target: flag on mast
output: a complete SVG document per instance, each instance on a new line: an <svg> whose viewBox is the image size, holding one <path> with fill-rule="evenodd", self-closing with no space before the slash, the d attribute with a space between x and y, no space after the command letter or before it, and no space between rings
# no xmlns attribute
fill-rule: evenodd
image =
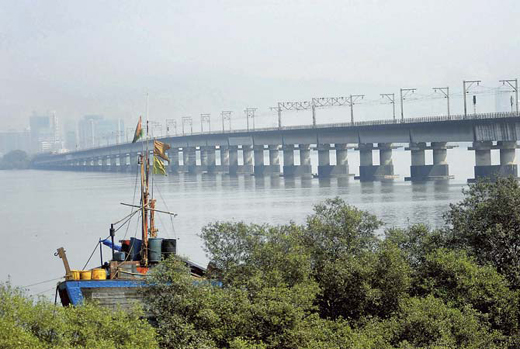
<svg viewBox="0 0 520 349"><path fill-rule="evenodd" d="M153 170L153 174L162 174L166 176L167 175L166 170L164 164L161 159L160 159L156 156L154 156Z"/></svg>
<svg viewBox="0 0 520 349"><path fill-rule="evenodd" d="M154 141L154 155L155 155L169 162L170 160L166 154L166 151L171 148L168 144L155 140Z"/></svg>
<svg viewBox="0 0 520 349"><path fill-rule="evenodd" d="M139 119L132 142L133 143L137 142L138 139L142 137L144 133L142 127L142 118L140 115Z"/></svg>

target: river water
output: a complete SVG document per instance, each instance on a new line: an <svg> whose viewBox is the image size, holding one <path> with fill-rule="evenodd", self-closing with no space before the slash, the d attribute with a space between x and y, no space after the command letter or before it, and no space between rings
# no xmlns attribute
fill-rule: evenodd
<svg viewBox="0 0 520 349"><path fill-rule="evenodd" d="M211 222L231 220L259 223L282 224L290 222L303 223L316 203L337 196L351 204L376 215L389 227L403 227L412 223L425 223L432 227L443 226L442 214L448 209L449 203L460 202L467 178L472 176L474 162L472 153L462 148L449 150L450 171L456 178L446 182L413 184L402 179L409 174L409 152L394 151L395 172L402 177L391 183L361 183L352 178L323 180L313 179L255 178L251 176L203 175L185 175L155 176L154 192L158 207L178 213L173 220L161 214L157 219L161 237L178 237L178 252L201 265L208 264L198 234L203 226ZM126 216L131 209L119 203L138 203L138 189L134 199L136 175L128 173L71 172L26 170L28 171L0 171L0 230L2 238L2 252L0 256L0 282L10 280L12 284L27 288L29 293L53 297L56 281L64 272L62 261L54 255L58 247L64 247L72 269L82 269L99 240L108 236L110 224ZM141 235L134 219L129 226L117 231L116 239ZM359 161L355 152L349 152L350 172L357 172ZM96 250L88 267L99 265L99 252ZM105 258L110 254L109 248L104 248Z"/></svg>

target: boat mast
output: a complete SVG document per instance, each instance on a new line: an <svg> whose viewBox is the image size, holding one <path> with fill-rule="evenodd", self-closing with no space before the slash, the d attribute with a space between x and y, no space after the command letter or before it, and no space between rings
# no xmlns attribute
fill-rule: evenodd
<svg viewBox="0 0 520 349"><path fill-rule="evenodd" d="M146 109L146 148L144 152L144 156L142 157L141 172L142 201L142 239L141 260L143 265L146 266L148 265L148 226L149 196L149 152L148 143L149 137L148 106L148 94L147 92Z"/></svg>
<svg viewBox="0 0 520 349"><path fill-rule="evenodd" d="M146 174L147 170L145 169L145 165L147 168L148 158L146 151L141 156L141 165L140 169L141 175L141 187L142 219L142 248L141 250L142 260L145 265L147 265L147 249L148 241L147 237L148 225L148 195Z"/></svg>

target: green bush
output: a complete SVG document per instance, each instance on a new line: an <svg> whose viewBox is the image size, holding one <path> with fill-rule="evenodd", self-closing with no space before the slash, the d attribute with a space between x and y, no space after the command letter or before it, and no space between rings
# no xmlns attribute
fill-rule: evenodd
<svg viewBox="0 0 520 349"><path fill-rule="evenodd" d="M479 263L484 265L490 263L503 275L509 280L512 287L520 290L520 184L514 177L506 179L498 179L496 183L480 182L471 186L465 193L464 199L459 203L450 205L450 209L447 213L445 218L449 226L446 230L447 247L462 249L475 258Z"/></svg>
<svg viewBox="0 0 520 349"><path fill-rule="evenodd" d="M99 307L93 304L87 304L80 307L66 307L56 306L45 299L34 301L19 290L13 288L7 284L2 284L0 288L0 348L44 348L48 349L75 348L112 348L124 349L137 348L156 348L155 331L145 320L141 319L138 311L133 312L113 311Z"/></svg>

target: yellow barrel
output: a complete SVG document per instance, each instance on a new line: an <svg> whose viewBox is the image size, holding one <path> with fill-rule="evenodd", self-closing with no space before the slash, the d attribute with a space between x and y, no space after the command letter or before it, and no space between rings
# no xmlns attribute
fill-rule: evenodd
<svg viewBox="0 0 520 349"><path fill-rule="evenodd" d="M99 269L93 269L92 272L92 279L95 280L106 280L106 273L105 269L97 268Z"/></svg>
<svg viewBox="0 0 520 349"><path fill-rule="evenodd" d="M80 271L80 279L83 280L91 280L92 275L92 271L90 270L82 270L84 271Z"/></svg>
<svg viewBox="0 0 520 349"><path fill-rule="evenodd" d="M71 270L72 281L73 280L80 280L80 271L78 270Z"/></svg>

